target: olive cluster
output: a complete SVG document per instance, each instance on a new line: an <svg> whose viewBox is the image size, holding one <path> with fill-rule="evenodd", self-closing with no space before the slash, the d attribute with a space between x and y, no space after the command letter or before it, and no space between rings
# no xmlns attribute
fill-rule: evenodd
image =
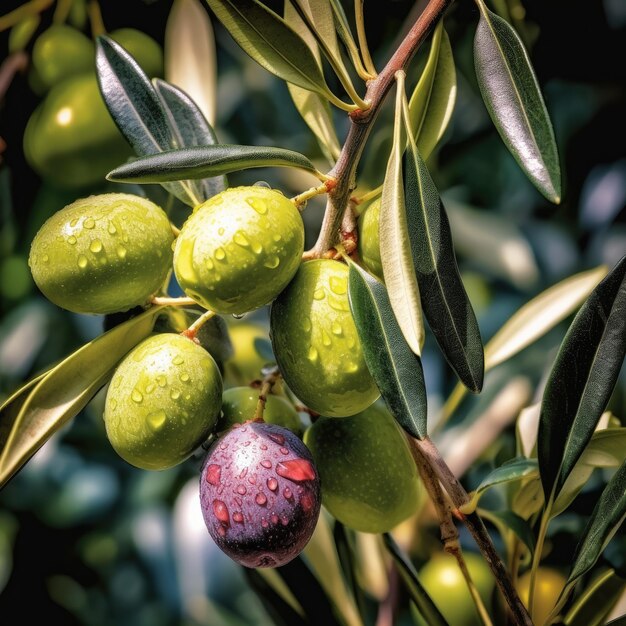
<svg viewBox="0 0 626 626"><path fill-rule="evenodd" d="M375 404L379 394L367 368L348 302L348 269L344 263L329 259L302 262L305 229L295 204L278 191L259 186L229 188L195 208L176 236L165 211L146 199L127 194L106 194L80 199L56 213L41 227L32 244L29 262L35 282L50 301L76 313L106 314L149 305L168 280L171 269L185 294L211 313L239 315L271 303L270 329L273 351L286 386L311 415L322 415L306 431L293 402L281 395L268 395L263 420L258 418L259 392L247 387L223 388L223 378L214 358L194 337L194 332L153 334L134 348L117 367L107 391L104 414L107 437L120 456L137 467L158 471L180 463L213 437L200 478L201 503L207 527L217 544L236 561L251 567L278 566L292 559L305 547L315 527L322 499L331 514L349 526L369 533L389 530L416 510L420 494L417 476L406 441L389 412ZM248 381L260 377L259 365L238 364Z"/></svg>

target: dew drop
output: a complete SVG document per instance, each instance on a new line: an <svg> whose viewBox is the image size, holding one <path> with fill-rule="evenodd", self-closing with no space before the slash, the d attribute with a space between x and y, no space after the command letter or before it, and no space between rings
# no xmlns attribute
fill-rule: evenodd
<svg viewBox="0 0 626 626"><path fill-rule="evenodd" d="M170 392L170 396L173 400L177 400L180 396L181 394L179 390L175 388Z"/></svg>
<svg viewBox="0 0 626 626"><path fill-rule="evenodd" d="M272 491L276 491L278 487L278 483L276 479L274 478L269 478L267 481L267 485L270 490Z"/></svg>
<svg viewBox="0 0 626 626"><path fill-rule="evenodd" d="M289 489L288 487L283 490L283 495L287 500L291 500L293 498L293 494L290 488Z"/></svg>
<svg viewBox="0 0 626 626"><path fill-rule="evenodd" d="M48 263L49 261L49 256L46 254L45 253L42 257L42 261L45 263Z"/></svg>
<svg viewBox="0 0 626 626"><path fill-rule="evenodd" d="M207 468L205 473L207 482L212 485L216 486L220 483L221 479L221 466L216 464L210 464Z"/></svg>
<svg viewBox="0 0 626 626"><path fill-rule="evenodd" d="M152 413L148 415L147 420L149 425L153 430L157 431L161 429L165 423L167 418L165 411L161 410Z"/></svg>
<svg viewBox="0 0 626 626"><path fill-rule="evenodd" d="M233 241L238 245L244 247L249 247L250 243L243 231L239 230L234 234Z"/></svg>
<svg viewBox="0 0 626 626"><path fill-rule="evenodd" d="M313 508L313 501L312 497L308 494L304 494L300 499L300 503L304 511L308 512L309 511Z"/></svg>
<svg viewBox="0 0 626 626"><path fill-rule="evenodd" d="M252 197L247 199L248 204L258 213L262 215L266 214L268 209L267 204L264 200L258 198Z"/></svg>
<svg viewBox="0 0 626 626"><path fill-rule="evenodd" d="M78 222L78 218L75 218L70 221L70 225L71 227L75 227L76 226Z"/></svg>
<svg viewBox="0 0 626 626"><path fill-rule="evenodd" d="M179 377L182 382L188 382L190 379L190 377L188 373L184 372Z"/></svg>
<svg viewBox="0 0 626 626"><path fill-rule="evenodd" d="M77 238L73 235L72 235L68 238L67 242L71 245L75 245L77 242Z"/></svg>
<svg viewBox="0 0 626 626"><path fill-rule="evenodd" d="M92 218L88 218L84 220L83 224L84 228L89 229L93 229L95 226L95 222Z"/></svg>
<svg viewBox="0 0 626 626"><path fill-rule="evenodd" d="M226 505L223 501L217 499L213 501L213 511L215 516L219 521L228 526L229 524L229 513L228 509Z"/></svg>
<svg viewBox="0 0 626 626"><path fill-rule="evenodd" d="M273 235L273 239L276 243L277 242L281 241L282 237L280 234L275 234Z"/></svg>
<svg viewBox="0 0 626 626"><path fill-rule="evenodd" d="M161 387L165 387L167 383L167 381L166 376L161 374L156 377L157 384Z"/></svg>
<svg viewBox="0 0 626 626"><path fill-rule="evenodd" d="M226 534L226 529L223 527L225 526L219 525L217 531L220 537L224 537Z"/></svg>
<svg viewBox="0 0 626 626"><path fill-rule="evenodd" d="M278 267L280 263L280 261L279 257L274 255L270 257L264 262L264 266L270 269L274 269Z"/></svg>
<svg viewBox="0 0 626 626"><path fill-rule="evenodd" d="M215 251L214 255L217 260L222 261L225 259L226 255L224 249L220 247L218 247Z"/></svg>
<svg viewBox="0 0 626 626"><path fill-rule="evenodd" d="M79 268L84 269L86 268L88 264L88 260L86 256L82 255L79 255L77 262Z"/></svg>
<svg viewBox="0 0 626 626"><path fill-rule="evenodd" d="M267 460L264 460L260 462L260 464L261 466L267 469L271 469L272 465L271 461Z"/></svg>
<svg viewBox="0 0 626 626"><path fill-rule="evenodd" d="M336 311L345 312L349 312L349 306L348 302L346 298L339 298L334 296L330 296L328 301L330 306Z"/></svg>
<svg viewBox="0 0 626 626"><path fill-rule="evenodd" d="M307 317L305 316L302 321L302 326L304 331L309 333L312 327L311 320Z"/></svg>
<svg viewBox="0 0 626 626"><path fill-rule="evenodd" d="M267 497L262 493L258 493L255 497L255 502L260 506L265 506L267 503Z"/></svg>
<svg viewBox="0 0 626 626"><path fill-rule="evenodd" d="M324 299L325 295L325 291L324 290L320 288L315 290L313 296L315 300L320 300Z"/></svg>
<svg viewBox="0 0 626 626"><path fill-rule="evenodd" d="M125 258L127 254L127 250L124 246L120 245L116 247L116 251L117 255L121 260Z"/></svg>
<svg viewBox="0 0 626 626"><path fill-rule="evenodd" d="M345 278L335 277L337 276L331 276L329 281L331 290L338 295L343 295L347 293L347 282Z"/></svg>
<svg viewBox="0 0 626 626"><path fill-rule="evenodd" d="M283 526L287 526L289 523L289 519L285 515L281 516L280 521Z"/></svg>
<svg viewBox="0 0 626 626"><path fill-rule="evenodd" d="M220 236L224 235L225 230L223 229L225 228L221 227L218 229L218 233Z"/></svg>
<svg viewBox="0 0 626 626"><path fill-rule="evenodd" d="M261 524L263 528L267 528L269 524L268 523L268 522L264 517L261 522Z"/></svg>
<svg viewBox="0 0 626 626"><path fill-rule="evenodd" d="M353 362L348 362L345 367L345 371L348 373L356 373L359 369L357 364Z"/></svg>
<svg viewBox="0 0 626 626"><path fill-rule="evenodd" d="M115 226L111 221L108 226L108 230L109 234L114 235L117 233L117 230Z"/></svg>
<svg viewBox="0 0 626 626"><path fill-rule="evenodd" d="M112 410L115 410L117 406L117 401L114 399L112 399L110 403L110 406Z"/></svg>
<svg viewBox="0 0 626 626"><path fill-rule="evenodd" d="M91 243L89 248L92 253L97 253L101 252L103 248L102 243L99 239L94 239Z"/></svg>
<svg viewBox="0 0 626 626"><path fill-rule="evenodd" d="M243 523L244 519L243 515L241 512L237 511L233 513L233 521L237 523Z"/></svg>
<svg viewBox="0 0 626 626"><path fill-rule="evenodd" d="M288 455L290 450L285 447L281 447L280 450L280 452L284 455Z"/></svg>
<svg viewBox="0 0 626 626"><path fill-rule="evenodd" d="M143 396L139 390L135 389L134 389L131 395L131 399L135 402L137 403L141 403L143 399Z"/></svg>
<svg viewBox="0 0 626 626"><path fill-rule="evenodd" d="M145 391L146 394L150 394L154 391L155 387L155 385L154 384L150 384L146 386Z"/></svg>
<svg viewBox="0 0 626 626"><path fill-rule="evenodd" d="M316 477L316 472L311 462L305 459L294 459L278 463L276 467L276 472L278 475L294 482L301 482L309 480L314 480Z"/></svg>
<svg viewBox="0 0 626 626"><path fill-rule="evenodd" d="M332 333L335 335L341 335L343 331L342 327L339 323L335 322L334 322L331 327Z"/></svg>
<svg viewBox="0 0 626 626"><path fill-rule="evenodd" d="M214 264L212 260L210 259L206 259L206 263L205 265L208 270L213 270L214 266Z"/></svg>
<svg viewBox="0 0 626 626"><path fill-rule="evenodd" d="M245 495L247 492L245 485L241 484L237 486L236 491L237 493L241 495Z"/></svg>
<svg viewBox="0 0 626 626"><path fill-rule="evenodd" d="M184 361L184 360L179 354L172 359L172 363L175 365L181 365Z"/></svg>
<svg viewBox="0 0 626 626"><path fill-rule="evenodd" d="M331 338L330 337L326 331L322 330L322 341L323 345L327 347L331 346L332 342Z"/></svg>
<svg viewBox="0 0 626 626"><path fill-rule="evenodd" d="M253 186L260 187L268 189L271 189L271 185L267 182L262 180L255 182Z"/></svg>
<svg viewBox="0 0 626 626"><path fill-rule="evenodd" d="M280 445L284 444L285 440L285 438L282 434L272 433L268 435L270 439L271 439L275 442Z"/></svg>
<svg viewBox="0 0 626 626"><path fill-rule="evenodd" d="M278 515L274 514L272 514L270 518L271 523L275 525L278 523L279 519Z"/></svg>
<svg viewBox="0 0 626 626"><path fill-rule="evenodd" d="M263 250L263 249L262 245L257 242L253 242L252 245L252 251L256 254L260 254Z"/></svg>

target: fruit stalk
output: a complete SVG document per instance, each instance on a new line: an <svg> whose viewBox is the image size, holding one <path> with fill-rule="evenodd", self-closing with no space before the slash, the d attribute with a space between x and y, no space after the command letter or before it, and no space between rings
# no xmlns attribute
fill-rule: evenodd
<svg viewBox="0 0 626 626"><path fill-rule="evenodd" d="M259 392L259 398L253 419L256 420L263 421L263 417L268 394L271 393L272 389L279 379L281 375L278 367L273 367L263 380Z"/></svg>
<svg viewBox="0 0 626 626"><path fill-rule="evenodd" d="M313 248L306 253L306 258L321 258L330 248L340 241L341 223L352 192L356 185L356 171L366 142L382 104L394 83L395 72L406 68L416 51L426 38L453 0L431 0L420 15L411 29L379 75L368 83L365 99L370 105L368 109L355 111L350 114L350 125L347 137L337 161L328 175L336 179L337 184L329 193L325 214L318 238Z"/></svg>
<svg viewBox="0 0 626 626"><path fill-rule="evenodd" d="M421 440L409 438L411 448L415 447L419 454L423 456L443 486L456 510L454 514L464 523L474 538L482 554L493 573L496 581L510 609L515 625L532 626L532 621L528 612L516 591L509 575L481 519L475 512L467 513L462 513L459 509L468 503L470 499L466 491L449 469L433 442L427 437Z"/></svg>

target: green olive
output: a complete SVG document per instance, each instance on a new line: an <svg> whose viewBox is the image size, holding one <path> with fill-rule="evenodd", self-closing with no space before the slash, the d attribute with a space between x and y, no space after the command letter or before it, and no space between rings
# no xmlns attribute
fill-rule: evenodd
<svg viewBox="0 0 626 626"><path fill-rule="evenodd" d="M107 392L104 415L107 437L118 454L129 463L143 469L158 470L165 469L181 462L206 440L215 425L221 404L222 380L217 366L209 353L191 340L181 335L166 333L149 337L132 350L117 368Z"/></svg>
<svg viewBox="0 0 626 626"><path fill-rule="evenodd" d="M150 78L163 76L163 52L161 46L153 39L148 35L136 29L128 28L122 28L111 32L109 36L126 50L136 61Z"/></svg>
<svg viewBox="0 0 626 626"><path fill-rule="evenodd" d="M135 306L145 304L162 285L171 266L173 233L167 215L155 204L141 197L128 194L111 193L93 196L75 201L49 218L40 229L32 242L29 263L35 283L47 298L59 306L74 312L103 314L127 310Z"/></svg>
<svg viewBox="0 0 626 626"><path fill-rule="evenodd" d="M440 553L430 559L419 572L419 580L448 623L455 626L482 626L482 621L479 616L462 573L454 556L444 553ZM491 597L496 583L489 567L480 555L464 551L463 556L470 575L487 610L491 610ZM416 622L421 626L427 623L421 618Z"/></svg>
<svg viewBox="0 0 626 626"><path fill-rule="evenodd" d="M112 120L100 94L96 77L90 73L70 78L55 86L35 110L28 121L23 140L25 156L32 168L41 176L57 186L76 189L104 182L107 172L126 160L132 151Z"/></svg>
<svg viewBox="0 0 626 626"><path fill-rule="evenodd" d="M293 280L274 302L271 311L271 338L278 365L287 384L297 397L311 409L320 414L333 417L354 415L371 405L380 394L367 368L348 300L348 267L341 262L330 260L315 260L303 263Z"/></svg>
<svg viewBox="0 0 626 626"><path fill-rule="evenodd" d="M225 364L225 385L230 386L248 385L252 381L262 378L261 371L268 361L257 351L257 342L264 341L269 341L267 328L259 324L244 321L229 323L229 334L233 350L233 355Z"/></svg>
<svg viewBox="0 0 626 626"><path fill-rule="evenodd" d="M254 417L259 398L259 391L248 387L234 387L224 391L222 399L222 416L219 420L217 430L222 431L226 430L236 423L241 423L250 420ZM283 397L276 395L268 395L266 401L263 417L265 422L280 425L299 435L303 432L299 416L292 404Z"/></svg>
<svg viewBox="0 0 626 626"><path fill-rule="evenodd" d="M95 48L93 42L81 32L75 28L62 24L53 24L37 38L33 47L32 58L32 63L35 70L44 87L49 89L67 78L95 70Z"/></svg>
<svg viewBox="0 0 626 626"><path fill-rule="evenodd" d="M342 419L320 417L306 432L304 440L313 455L321 479L323 503L333 516L348 527L364 532L375 533L388 532L416 511L420 503L421 485L406 439L390 413L383 407L373 405L361 413Z"/></svg>
<svg viewBox="0 0 626 626"><path fill-rule="evenodd" d="M379 241L379 221L381 202L380 198L369 204L359 217L358 222L358 250L364 266L371 273L382 280L383 273Z"/></svg>
<svg viewBox="0 0 626 626"><path fill-rule="evenodd" d="M543 624L551 613L566 583L566 578L558 571L552 568L544 567L540 567L537 571L535 585L532 619L535 624ZM529 570L519 578L516 587L522 601L527 608L529 603L529 595L531 574Z"/></svg>
<svg viewBox="0 0 626 626"><path fill-rule="evenodd" d="M292 278L300 264L304 243L304 230L302 220L294 204L279 192L260 186L231 188L213 197L196 208L184 225L177 239L174 255L174 268L178 282L187 295L206 308L222 314L240 314L253 310L270 302L280 293Z"/></svg>

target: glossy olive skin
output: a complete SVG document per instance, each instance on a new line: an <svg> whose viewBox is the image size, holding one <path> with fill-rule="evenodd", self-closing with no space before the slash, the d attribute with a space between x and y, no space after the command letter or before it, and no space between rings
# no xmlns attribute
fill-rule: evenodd
<svg viewBox="0 0 626 626"><path fill-rule="evenodd" d="M262 378L261 370L267 364L267 359L256 350L255 341L269 341L269 330L260 324L242 321L229 324L229 335L233 349L233 355L225 364L225 386L236 386L247 385L253 381Z"/></svg>
<svg viewBox="0 0 626 626"><path fill-rule="evenodd" d="M559 596L566 582L565 576L557 570L547 567L541 567L537 570L532 617L534 623L540 624L544 623L554 607ZM519 578L516 587L521 599L527 608L529 605L529 599L530 581L531 575L529 570Z"/></svg>
<svg viewBox="0 0 626 626"><path fill-rule="evenodd" d="M41 176L57 186L74 189L83 188L104 181L108 172L125 161L132 152L114 123L101 97L95 75L90 73L70 78L53 87L31 116L25 130L23 142L25 156L31 167Z"/></svg>
<svg viewBox="0 0 626 626"><path fill-rule="evenodd" d="M358 221L358 251L364 266L367 270L378 278L382 280L383 273L379 241L379 221L381 202L380 198L370 203L360 215Z"/></svg>
<svg viewBox="0 0 626 626"><path fill-rule="evenodd" d="M110 38L118 43L134 58L144 71L150 78L163 76L163 52L161 46L153 39L148 35L136 29L128 28L121 28L113 31L109 34Z"/></svg>
<svg viewBox="0 0 626 626"><path fill-rule="evenodd" d="M222 382L218 368L209 353L186 337L171 332L152 336L142 342L127 355L115 372L107 393L104 415L107 437L118 454L130 464L143 469L162 470L180 463L207 439L215 425L221 404Z"/></svg>
<svg viewBox="0 0 626 626"><path fill-rule="evenodd" d="M222 431L229 429L236 423L243 423L254 418L259 398L259 390L248 387L234 387L224 391L222 399L222 415L218 421L217 430ZM265 422L282 426L299 435L303 432L299 416L292 404L283 397L271 394L267 396L263 417Z"/></svg>
<svg viewBox="0 0 626 626"><path fill-rule="evenodd" d="M446 553L439 553L433 557L420 569L418 576L421 583L443 616L450 625L461 626L481 626L482 623L455 557ZM463 551L463 556L471 577L487 610L491 610L491 598L495 585L495 581L489 567L481 556L467 551ZM415 622L421 626L427 623L420 616Z"/></svg>
<svg viewBox="0 0 626 626"><path fill-rule="evenodd" d="M319 476L310 453L298 437L289 430L276 425L258 422L248 422L242 426L238 424L217 439L207 454L200 478L200 498L203 515L209 533L219 547L235 561L247 567L277 567L285 564L297 556L307 544L315 528L319 516L321 504Z"/></svg>
<svg viewBox="0 0 626 626"><path fill-rule="evenodd" d="M166 213L155 204L141 197L129 194L102 194L77 200L50 217L39 230L31 245L29 264L35 283L48 299L62 308L79 313L105 314L127 310L135 306L145 304L162 285L171 266L173 234Z"/></svg>
<svg viewBox="0 0 626 626"><path fill-rule="evenodd" d="M372 404L380 394L367 368L348 301L348 267L341 262L330 260L315 260L303 263L293 280L272 305L270 323L272 344L279 368L288 386L303 403L317 413L332 417L350 416L362 411Z"/></svg>
<svg viewBox="0 0 626 626"><path fill-rule="evenodd" d="M44 88L49 89L67 78L95 70L95 47L92 41L80 31L70 26L62 24L53 24L38 37L33 47L32 58L32 64Z"/></svg>
<svg viewBox="0 0 626 626"><path fill-rule="evenodd" d="M361 413L342 419L320 417L306 432L304 441L311 451L320 475L323 487L323 504L333 516L347 526L361 532L376 533L387 532L417 511L420 502L421 484L406 439L388 411L381 406L373 405Z"/></svg>
<svg viewBox="0 0 626 626"><path fill-rule="evenodd" d="M299 266L304 244L304 230L302 220L294 204L279 192L260 186L229 188L197 207L182 227L174 253L174 267L177 280L185 293L206 308L224 314L239 314L251 311L270 302L289 282Z"/></svg>

